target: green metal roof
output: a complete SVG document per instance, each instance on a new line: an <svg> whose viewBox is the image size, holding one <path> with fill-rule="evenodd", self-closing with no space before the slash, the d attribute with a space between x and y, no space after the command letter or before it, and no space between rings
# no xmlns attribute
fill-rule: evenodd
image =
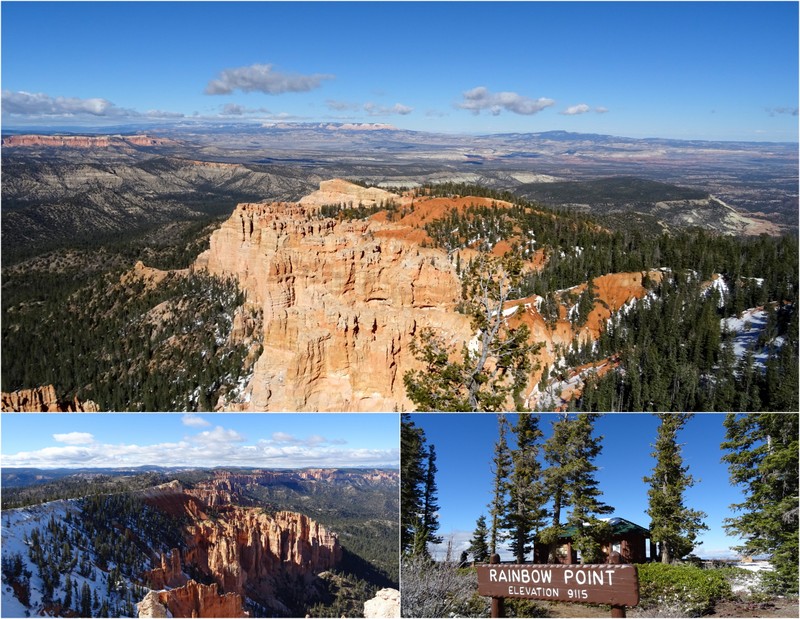
<svg viewBox="0 0 800 619"><path fill-rule="evenodd" d="M613 536L619 536L633 534L640 534L646 536L650 535L649 530L623 518L616 517L604 520L611 525ZM576 526L565 527L560 538L572 538L577 531Z"/></svg>

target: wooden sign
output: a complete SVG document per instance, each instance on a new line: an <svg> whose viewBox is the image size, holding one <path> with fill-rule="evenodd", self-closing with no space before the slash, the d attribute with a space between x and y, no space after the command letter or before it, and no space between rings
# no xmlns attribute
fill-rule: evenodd
<svg viewBox="0 0 800 619"><path fill-rule="evenodd" d="M639 601L639 591L638 574L635 566L615 564L569 565L550 564L476 565L478 577L478 591L480 595L496 598L518 598L599 604L609 604L613 606L636 606Z"/></svg>

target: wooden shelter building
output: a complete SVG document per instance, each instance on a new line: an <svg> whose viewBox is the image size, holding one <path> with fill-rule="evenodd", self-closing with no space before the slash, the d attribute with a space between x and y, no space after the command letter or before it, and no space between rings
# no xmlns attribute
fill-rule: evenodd
<svg viewBox="0 0 800 619"><path fill-rule="evenodd" d="M649 530L623 518L615 517L606 520L611 527L611 537L602 544L602 551L607 561L611 554L615 552L619 553L619 559L624 563L642 563L656 559L656 546L650 539L650 556L647 555L647 542L650 537ZM572 547L572 539L576 531L573 527L568 527L559 539L552 551L557 563L568 564L574 564L579 563L578 552ZM534 563L548 563L548 558L551 553L551 546L534 539Z"/></svg>

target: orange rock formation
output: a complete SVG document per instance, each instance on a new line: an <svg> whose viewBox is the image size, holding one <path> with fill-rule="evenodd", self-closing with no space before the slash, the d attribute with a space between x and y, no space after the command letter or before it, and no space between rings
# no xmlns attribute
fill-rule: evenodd
<svg viewBox="0 0 800 619"><path fill-rule="evenodd" d="M229 505L219 506L213 509L185 491L177 481L141 492L147 502L172 515L188 517L188 523L184 527L187 548L183 554L183 562L214 580L224 592L238 593L262 602L269 601L273 594L274 579L277 574L311 580L316 574L335 567L342 557L342 550L337 538L318 523L301 514L281 511L271 515L258 508L248 508ZM170 563L162 556L162 566L148 573L157 577L163 573L165 583L169 586L168 577L176 582L182 575L180 554L173 551Z"/></svg>
<svg viewBox="0 0 800 619"><path fill-rule="evenodd" d="M340 180L322 182L320 189L298 203L240 204L226 223L210 237L210 249L199 256L193 268L208 269L213 275L236 276L249 301L263 310L263 353L255 363L253 376L242 399L227 406L235 410L322 410L337 411L412 410L402 379L406 371L420 367L409 346L420 329L430 327L456 350L473 337L468 318L454 310L462 292L453 257L442 250L419 246L428 236L421 227L454 209L462 211L472 204L508 208L509 203L476 197L430 198L412 198L373 188L368 189ZM512 326L523 322L530 327L532 340L543 343L538 368L533 371L528 385L538 383L543 365L552 363L575 338L585 341L596 339L611 315L626 303L644 296L643 272L610 274L594 279L599 298L586 324L578 329L567 320L568 293L581 294L585 283L561 294L561 320L551 327L536 310L536 298L508 302L506 308L523 307L508 319ZM366 220L340 221L320 216L321 204L351 202L367 205L394 200L406 214L393 223L384 212ZM527 268L539 269L547 258L541 249L532 256ZM462 263L472 249L461 250ZM662 275L655 270L647 274L653 279Z"/></svg>
<svg viewBox="0 0 800 619"><path fill-rule="evenodd" d="M168 560L163 552L161 556L161 566L145 573L145 579L153 589L162 589L166 587L178 587L187 584L187 578L183 573L181 567L181 557L179 549L172 549Z"/></svg>
<svg viewBox="0 0 800 619"><path fill-rule="evenodd" d="M420 247L415 241L383 233L409 231L408 226L370 221L340 222L318 216L318 207L295 204L267 204L239 204L231 218L211 236L209 249L198 257L195 268L207 268L212 274L236 276L250 301L263 309L263 353L256 363L245 403L240 408L250 410L307 410L366 411L414 407L406 397L402 377L404 372L417 364L409 348L413 335L428 325L454 343L471 338L468 318L453 311L460 296L460 284L453 265L443 251Z"/></svg>
<svg viewBox="0 0 800 619"><path fill-rule="evenodd" d="M242 597L236 593L219 594L216 584L203 585L191 580L183 586L165 591L151 591L139 605L139 617L171 617L223 618L249 617L248 613L244 612Z"/></svg>
<svg viewBox="0 0 800 619"><path fill-rule="evenodd" d="M3 392L0 396L0 409L4 412L97 412L101 409L95 402L88 400L82 403L76 398L71 401L58 400L53 384L48 386L20 390L12 392Z"/></svg>

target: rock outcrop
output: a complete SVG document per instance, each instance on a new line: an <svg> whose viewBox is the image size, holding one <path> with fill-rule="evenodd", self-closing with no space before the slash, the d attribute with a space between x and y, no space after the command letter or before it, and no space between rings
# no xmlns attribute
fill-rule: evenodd
<svg viewBox="0 0 800 619"><path fill-rule="evenodd" d="M12 392L3 392L0 396L0 409L4 412L98 412L101 408L94 402L89 400L82 402L75 398L71 401L59 400L53 385L48 386L20 390Z"/></svg>
<svg viewBox="0 0 800 619"><path fill-rule="evenodd" d="M188 579L182 571L181 564L181 557L179 549L172 549L169 558L163 553L161 555L161 566L145 573L145 581L149 583L150 587L154 589L162 589L168 587L177 587L185 585Z"/></svg>
<svg viewBox="0 0 800 619"><path fill-rule="evenodd" d="M219 594L217 584L204 585L191 580L186 585L165 591L150 591L139 605L139 617L162 617L233 618L250 616L244 611L242 597L236 593Z"/></svg>
<svg viewBox="0 0 800 619"><path fill-rule="evenodd" d="M373 411L410 410L415 406L407 397L403 377L407 371L421 367L409 346L421 329L430 328L455 352L475 337L468 317L456 311L462 290L455 264L465 262L477 251L470 247L458 251L458 260L441 249L429 248L425 226L455 211L464 212L474 205L510 209L511 203L476 197L412 197L337 180L321 182L320 190L295 203L239 204L229 220L211 236L209 249L198 257L194 267L219 275L236 277L248 300L263 311L263 352L254 365L252 378L240 399L222 407L234 410L278 411L283 410ZM545 366L551 366L574 341L595 341L613 314L647 293L644 280L660 281L661 271L606 274L593 280L597 300L584 325L574 322L575 300L585 290L587 283L556 294L560 318L548 323L539 313L540 297L509 301L503 308L510 326L527 323L533 342L542 344L524 394L529 406L536 407L537 386ZM382 211L367 219L346 221L323 217L321 206L330 202L369 205L393 202L398 208L391 212ZM529 255L524 265L535 272L547 262L546 252L541 249ZM492 249L496 256L511 250L511 243L500 241Z"/></svg>
<svg viewBox="0 0 800 619"><path fill-rule="evenodd" d="M313 520L302 514L282 511L270 514L261 508L251 508L229 505L210 506L184 490L177 481L141 491L142 498L151 505L175 517L186 518L187 522L183 527L186 547L182 554L174 550L169 560L162 555L161 565L145 575L160 580L153 586L163 583L166 587L179 583L187 567L215 581L222 591L237 593L268 605L274 600L275 577L287 577L309 582L319 573L334 568L342 558L342 549L335 535Z"/></svg>
<svg viewBox="0 0 800 619"><path fill-rule="evenodd" d="M239 204L231 218L211 236L210 249L199 256L194 268L207 268L212 274L236 276L249 301L263 310L263 352L257 362L243 402L230 408L267 411L292 410L372 411L414 407L407 398L402 378L405 371L418 366L409 346L415 334L428 325L454 344L468 340L472 336L468 318L453 311L460 296L460 283L453 264L442 250L426 248L406 237L411 227L378 221L338 221L320 216L318 206L289 203L265 204ZM365 188L337 181L337 188L351 187L356 196Z"/></svg>
<svg viewBox="0 0 800 619"><path fill-rule="evenodd" d="M224 591L242 592L247 591L249 596L262 601L272 598L274 577L279 575L311 580L315 574L333 568L341 559L342 551L337 538L316 522L303 515L290 512L278 512L271 516L256 508L227 507L218 509L218 519L196 521L187 527L187 548L184 561L215 580Z"/></svg>
<svg viewBox="0 0 800 619"><path fill-rule="evenodd" d="M376 619L400 617L400 593L397 589L385 588L378 591L375 597L369 600L364 603L364 617L370 619Z"/></svg>

